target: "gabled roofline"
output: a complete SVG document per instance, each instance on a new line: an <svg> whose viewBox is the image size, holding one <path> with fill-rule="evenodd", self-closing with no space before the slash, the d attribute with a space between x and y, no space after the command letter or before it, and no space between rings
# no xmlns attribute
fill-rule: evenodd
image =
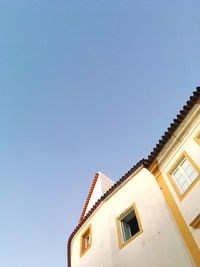
<svg viewBox="0 0 200 267"><path fill-rule="evenodd" d="M90 187L85 203L79 219L79 224L83 219L85 214L90 200L92 194L97 181L99 176L99 173L97 173L95 174Z"/></svg>
<svg viewBox="0 0 200 267"><path fill-rule="evenodd" d="M140 167L143 166L143 167L148 169L157 157L174 133L183 121L194 106L200 99L200 87L196 87L196 89L193 93L192 95L180 111L176 117L167 129L164 134L159 140L158 142L150 153L147 159L143 159L140 161L135 165L124 175L97 201L86 215L85 218L83 214L80 219L78 224L74 230L71 234L68 240L67 249L67 257L68 267L71 267L71 243L73 238L80 228L93 213L103 200L104 200L119 186L134 172ZM85 209L85 211L86 211L89 200L88 202ZM90 199L91 196L87 197ZM94 187L93 189L89 188L93 191Z"/></svg>

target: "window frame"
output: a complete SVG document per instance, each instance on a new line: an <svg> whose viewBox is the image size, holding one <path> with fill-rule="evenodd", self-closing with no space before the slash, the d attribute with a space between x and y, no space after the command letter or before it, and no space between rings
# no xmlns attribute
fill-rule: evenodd
<svg viewBox="0 0 200 267"><path fill-rule="evenodd" d="M190 224L190 226L196 229L200 229L200 213L199 213Z"/></svg>
<svg viewBox="0 0 200 267"><path fill-rule="evenodd" d="M82 257L90 248L92 244L92 225L90 224L83 232L81 235L80 240L80 257ZM90 242L88 246L87 247L84 245L86 240L89 235L90 241Z"/></svg>
<svg viewBox="0 0 200 267"><path fill-rule="evenodd" d="M142 225L140 219L137 208L135 203L134 203L131 205L119 215L116 219L116 224L117 234L119 249L122 249L124 247L141 234L143 231ZM131 236L128 240L124 241L123 242L123 238L121 230L121 222L123 219L131 210L134 210L138 225L139 229L139 230L135 235Z"/></svg>
<svg viewBox="0 0 200 267"><path fill-rule="evenodd" d="M200 144L200 138L197 137L200 136L200 131L197 131L199 132L195 135L194 139L198 144L199 146Z"/></svg>
<svg viewBox="0 0 200 267"><path fill-rule="evenodd" d="M174 190L180 201L182 201L184 198L194 186L199 180L200 178L200 170L196 163L193 160L188 154L186 151L183 151L176 161L175 162L167 173L167 176ZM194 181L192 181L192 182L184 192L182 194L181 192L176 184L172 175L173 173L180 164L185 156L185 158L186 158L197 173L198 174Z"/></svg>

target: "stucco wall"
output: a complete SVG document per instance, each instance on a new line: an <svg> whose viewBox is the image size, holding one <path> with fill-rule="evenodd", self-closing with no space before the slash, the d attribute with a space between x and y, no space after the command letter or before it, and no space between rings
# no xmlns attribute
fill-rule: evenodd
<svg viewBox="0 0 200 267"><path fill-rule="evenodd" d="M142 169L120 189L106 201L105 201L90 219L86 222L75 236L72 242L71 249L72 249L71 256L72 267L148 267L188 267L193 266L183 241L167 207L161 192L153 175L147 169ZM136 204L143 229L143 232L135 239L119 250L116 226L116 217L120 215L123 211L129 207L132 203ZM92 224L92 247L80 258L80 237L84 230L90 224Z"/></svg>

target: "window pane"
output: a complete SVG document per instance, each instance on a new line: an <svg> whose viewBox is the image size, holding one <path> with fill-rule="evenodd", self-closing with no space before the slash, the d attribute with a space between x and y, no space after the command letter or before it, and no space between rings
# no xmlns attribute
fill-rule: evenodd
<svg viewBox="0 0 200 267"><path fill-rule="evenodd" d="M180 164L183 169L186 170L190 165L188 161L188 159L187 161L185 157L184 160L180 163L182 164Z"/></svg>
<svg viewBox="0 0 200 267"><path fill-rule="evenodd" d="M185 180L184 176L183 175L182 173L181 175L177 177L176 175L175 178L176 179L178 183L183 183L181 181Z"/></svg>
<svg viewBox="0 0 200 267"><path fill-rule="evenodd" d="M194 172L189 176L191 177L189 177L191 181L193 181L197 178L198 174L196 171L192 171Z"/></svg>
<svg viewBox="0 0 200 267"><path fill-rule="evenodd" d="M176 170L172 176L177 184L177 187L178 185L180 191L182 192L180 193L184 192L185 186L183 188L183 184L187 183L186 184L187 187L188 183L186 179L179 169L177 171Z"/></svg>
<svg viewBox="0 0 200 267"><path fill-rule="evenodd" d="M131 237L131 233L129 224L123 221L122 224L122 228L124 241L126 241Z"/></svg>
<svg viewBox="0 0 200 267"><path fill-rule="evenodd" d="M85 239L85 248L88 248L90 244L90 236L88 235Z"/></svg>
<svg viewBox="0 0 200 267"><path fill-rule="evenodd" d="M185 171L189 177L193 172L195 172L194 168L190 165L185 169Z"/></svg>
<svg viewBox="0 0 200 267"><path fill-rule="evenodd" d="M192 164L188 159L184 157L175 170L171 174L174 179L174 180L179 188L180 192L183 193L186 191L186 190L195 179L197 178L198 174L194 168Z"/></svg>
<svg viewBox="0 0 200 267"><path fill-rule="evenodd" d="M134 209L130 209L130 211L126 213L126 214L121 221L121 232L123 241L126 241L136 234L136 233L140 231L136 215Z"/></svg>
<svg viewBox="0 0 200 267"><path fill-rule="evenodd" d="M187 182L187 181L183 175L177 180L179 185L181 186L185 183Z"/></svg>
<svg viewBox="0 0 200 267"><path fill-rule="evenodd" d="M185 159L185 161L181 164L184 170L187 175L187 176L191 181L195 180L196 177L197 179L198 174L195 170L192 165L189 161Z"/></svg>
<svg viewBox="0 0 200 267"><path fill-rule="evenodd" d="M178 167L174 172L173 174L178 181L179 177L183 176L182 175L181 171L179 169Z"/></svg>
<svg viewBox="0 0 200 267"><path fill-rule="evenodd" d="M184 182L181 186L182 192L183 192L188 188L189 184L186 180L185 183Z"/></svg>

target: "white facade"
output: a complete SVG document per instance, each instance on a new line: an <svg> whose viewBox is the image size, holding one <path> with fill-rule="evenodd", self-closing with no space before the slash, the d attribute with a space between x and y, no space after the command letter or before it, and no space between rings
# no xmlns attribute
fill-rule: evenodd
<svg viewBox="0 0 200 267"><path fill-rule="evenodd" d="M129 181L107 200L103 203L95 213L79 231L74 238L71 246L72 252L72 267L130 267L134 266L139 267L143 266L154 267L158 266L169 267L188 267L193 265L176 226L169 212L163 197L153 175L147 170L143 168L137 174L132 176ZM116 222L115 218L133 203L136 204L143 229L143 233L120 250L117 237ZM92 247L80 258L80 241L81 235L88 224L92 224Z"/></svg>
<svg viewBox="0 0 200 267"><path fill-rule="evenodd" d="M113 186L113 181L100 172L98 179L89 198L87 208L82 220L73 234L68 244L69 267L162 267L200 267L200 151L200 137L198 142L195 137L200 133L200 101L198 100L192 107L165 144L148 167L143 164L137 165L124 180ZM123 234L119 230L118 222L121 215L133 204L137 211L137 219L141 227L139 232L122 245L119 236ZM176 169L183 155L187 158L198 175L188 188L182 193L180 193L172 175L173 169ZM82 252L85 240L89 236L88 247ZM112 189L107 192L110 187Z"/></svg>

